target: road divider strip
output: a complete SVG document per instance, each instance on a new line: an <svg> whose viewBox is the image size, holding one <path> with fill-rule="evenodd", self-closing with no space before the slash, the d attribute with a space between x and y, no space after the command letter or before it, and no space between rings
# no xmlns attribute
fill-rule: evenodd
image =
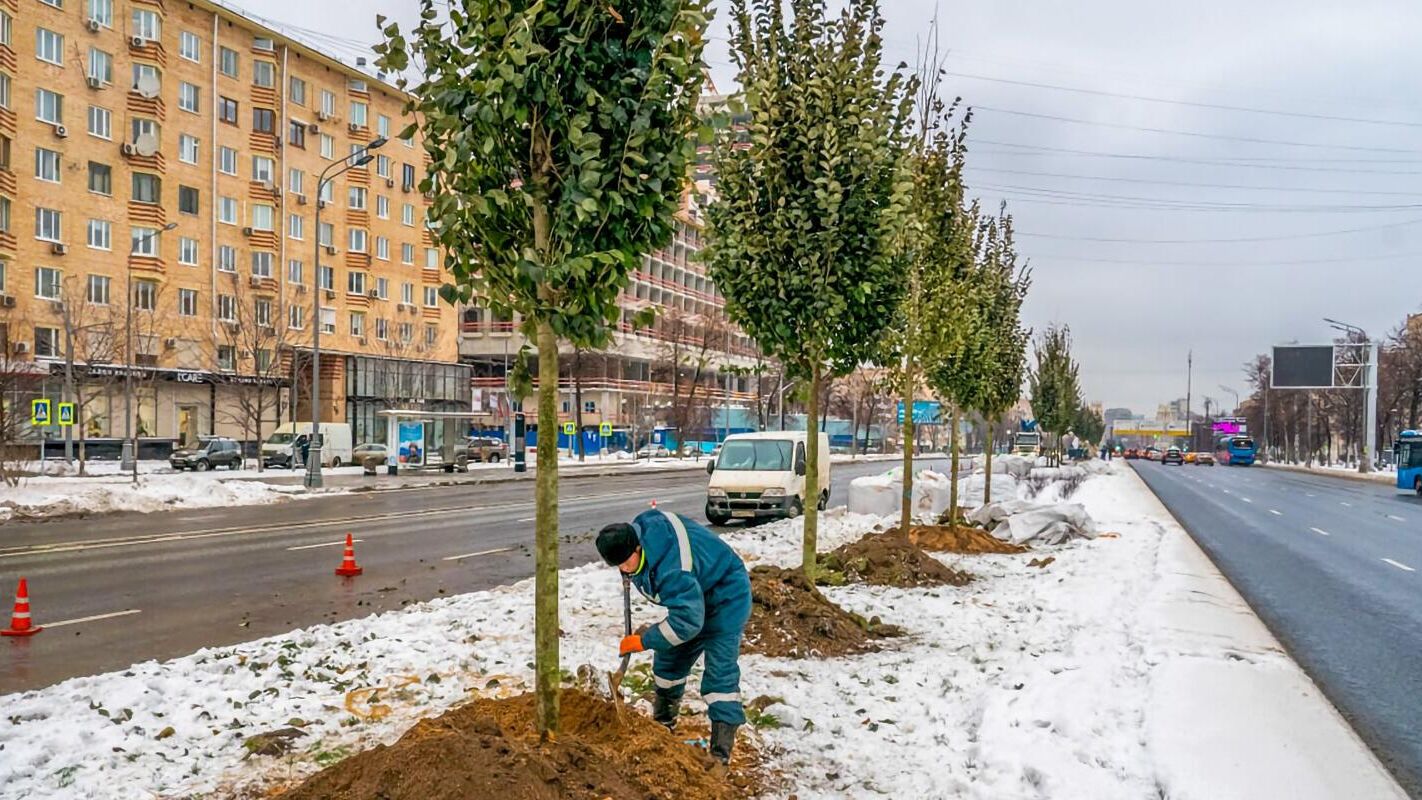
<svg viewBox="0 0 1422 800"><path fill-rule="evenodd" d="M511 551L515 549L514 547L504 547L500 548L491 549L464 554L445 557L441 560L448 561L456 561L479 556L488 555Z"/></svg>
<svg viewBox="0 0 1422 800"><path fill-rule="evenodd" d="M141 609L130 609L126 610L54 622L47 622L43 625L46 629L107 619L141 613Z"/></svg>

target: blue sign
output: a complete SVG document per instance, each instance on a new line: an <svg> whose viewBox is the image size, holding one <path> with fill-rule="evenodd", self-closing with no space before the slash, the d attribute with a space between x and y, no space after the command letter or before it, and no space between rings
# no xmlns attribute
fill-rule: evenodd
<svg viewBox="0 0 1422 800"><path fill-rule="evenodd" d="M936 425L941 423L941 405L938 401L920 400L915 400L913 404L913 424ZM899 425L904 422L904 405L901 400L897 405L897 418Z"/></svg>
<svg viewBox="0 0 1422 800"><path fill-rule="evenodd" d="M660 430L655 430L652 434L651 441L655 444L661 444L663 440L663 432Z"/></svg>

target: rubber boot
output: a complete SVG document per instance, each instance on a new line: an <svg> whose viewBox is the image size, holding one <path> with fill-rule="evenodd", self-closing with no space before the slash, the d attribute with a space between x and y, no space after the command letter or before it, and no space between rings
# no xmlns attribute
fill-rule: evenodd
<svg viewBox="0 0 1422 800"><path fill-rule="evenodd" d="M678 722L680 699L673 700L658 693L654 697L652 717L655 721L663 725L670 731L674 731Z"/></svg>
<svg viewBox="0 0 1422 800"><path fill-rule="evenodd" d="M710 753L723 764L728 764L733 750L738 725L719 721L713 721L712 725L710 745Z"/></svg>

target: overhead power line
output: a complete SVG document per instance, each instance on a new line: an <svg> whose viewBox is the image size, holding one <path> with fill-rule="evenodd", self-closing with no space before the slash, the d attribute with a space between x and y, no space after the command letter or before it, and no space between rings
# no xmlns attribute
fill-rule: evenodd
<svg viewBox="0 0 1422 800"><path fill-rule="evenodd" d="M1039 198L1055 200L1073 200L1083 205L1103 204L1110 207L1149 210L1236 211L1263 211L1301 213L1352 213L1422 209L1422 204L1328 205L1278 204L1204 201L1129 195L1116 195L1053 189L1030 186L981 184L974 188L1018 195L1024 199Z"/></svg>
<svg viewBox="0 0 1422 800"><path fill-rule="evenodd" d="M1016 175L1110 182L1175 186L1196 188L1315 193L1353 195L1373 195L1411 197L1422 197L1422 193L1384 190L1336 189L1277 186L1260 186L1254 185L1202 183L1110 176L1088 175L994 168L977 166L969 163L968 169L981 172Z"/></svg>
<svg viewBox="0 0 1422 800"><path fill-rule="evenodd" d="M1422 252L1406 252L1401 253L1314 259L1259 261L1189 261L1146 259L1121 259L1024 253L1029 259L1088 263L1121 264L1139 266L1225 267L1263 267L1350 263L1407 259L1422 259Z"/></svg>
<svg viewBox="0 0 1422 800"><path fill-rule="evenodd" d="M1107 243L1159 244L1194 244L1245 243L1295 240L1330 237L1398 228L1422 223L1422 217L1379 225L1310 233L1263 236L1216 238L1182 239L1121 238L1086 236L1070 236L1058 234L1014 230L1014 235L1020 237L1028 237L1064 241L1077 241Z"/></svg>
<svg viewBox="0 0 1422 800"><path fill-rule="evenodd" d="M1097 158L1132 161L1152 161L1267 170L1397 176L1422 174L1422 170L1372 170L1336 167L1303 166L1302 164L1323 163L1386 164L1422 164L1422 159L1351 159L1306 157L1302 158L1228 157L1214 158L1131 153L1117 153L1011 142L974 137L970 130L970 141L976 144L992 145L1009 149L972 149L978 153L996 153L1012 155L1042 155L1055 154L1078 155ZM1250 162L1277 162L1273 163L1254 163Z"/></svg>

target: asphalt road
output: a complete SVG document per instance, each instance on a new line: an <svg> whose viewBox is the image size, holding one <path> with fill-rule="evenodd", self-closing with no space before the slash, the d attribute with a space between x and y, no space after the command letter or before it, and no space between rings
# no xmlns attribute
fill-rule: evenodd
<svg viewBox="0 0 1422 800"><path fill-rule="evenodd" d="M412 488L341 495L269 505L146 514L112 514L89 519L5 524L0 542L0 587L9 592L21 574L28 579L34 621L48 628L32 638L0 640L0 693L46 686L68 678L115 670L143 660L172 658L208 646L225 646L315 624L359 617L444 595L478 591L532 576L533 482L525 481ZM560 480L560 560L565 567L597 559L591 536L603 525L633 517L656 499L658 506L704 521L705 472L692 470L605 476L563 476ZM831 505L844 504L851 478L890 469L893 463L835 464L831 477ZM345 580L334 575L347 531L354 534L362 576ZM920 459L920 463L947 469L945 460Z"/></svg>
<svg viewBox="0 0 1422 800"><path fill-rule="evenodd" d="M1382 484L1265 468L1173 466L1135 460L1138 472L1412 796L1422 798L1422 500Z"/></svg>

